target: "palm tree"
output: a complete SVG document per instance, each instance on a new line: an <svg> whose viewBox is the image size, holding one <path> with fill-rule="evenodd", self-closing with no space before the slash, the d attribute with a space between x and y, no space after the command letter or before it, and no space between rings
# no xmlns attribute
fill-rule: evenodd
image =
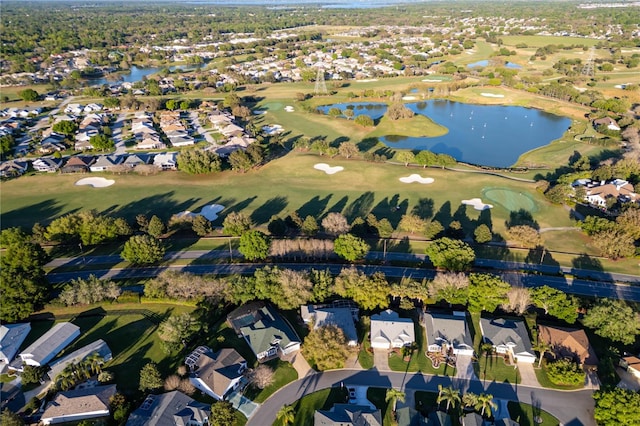
<svg viewBox="0 0 640 426"><path fill-rule="evenodd" d="M396 410L396 406L398 399L402 402L406 401L405 400L405 393L399 390L393 389L395 388L391 388L386 391L385 402L388 402L387 403L391 401L393 406L393 411L395 414Z"/></svg>
<svg viewBox="0 0 640 426"><path fill-rule="evenodd" d="M498 406L493 402L493 395L481 393L477 398L477 403L475 407L477 409L481 409L481 415L484 416L485 411L487 408L490 417L492 410Z"/></svg>
<svg viewBox="0 0 640 426"><path fill-rule="evenodd" d="M539 359L538 368L540 368L544 354L550 350L551 346L545 341L538 337L538 341L536 345L533 349L539 352Z"/></svg>
<svg viewBox="0 0 640 426"><path fill-rule="evenodd" d="M493 345L489 343L483 343L480 348L481 350L485 355L485 362L484 375L486 380L486 372L488 361L489 356L493 353L493 349L494 349Z"/></svg>
<svg viewBox="0 0 640 426"><path fill-rule="evenodd" d="M277 416L277 418L282 424L286 426L291 424L294 422L295 418L295 412L292 406L290 405L285 405L278 411Z"/></svg>
<svg viewBox="0 0 640 426"><path fill-rule="evenodd" d="M473 393L467 393L462 396L462 403L465 408L470 407L475 408L478 402L478 395Z"/></svg>
<svg viewBox="0 0 640 426"><path fill-rule="evenodd" d="M446 410L448 412L451 405L455 406L456 404L461 402L460 392L451 386L443 388L440 384L438 388L439 390L439 394L437 400L437 404L439 404L443 401L447 401Z"/></svg>
<svg viewBox="0 0 640 426"><path fill-rule="evenodd" d="M104 362L103 358L98 352L94 352L85 359L84 361L90 369L93 374L97 374L101 371L101 367Z"/></svg>

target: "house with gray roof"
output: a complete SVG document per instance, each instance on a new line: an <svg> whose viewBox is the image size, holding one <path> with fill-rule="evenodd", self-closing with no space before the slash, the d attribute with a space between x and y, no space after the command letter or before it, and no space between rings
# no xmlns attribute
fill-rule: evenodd
<svg viewBox="0 0 640 426"><path fill-rule="evenodd" d="M102 358L102 363L106 363L112 359L112 353L109 347L105 341L101 339L99 339L83 347L78 349L63 357L57 360L50 365L51 369L48 374L53 381L69 364L77 364L83 361L90 356L96 354Z"/></svg>
<svg viewBox="0 0 640 426"><path fill-rule="evenodd" d="M201 403L178 391L174 391L158 395L148 395L140 407L132 412L127 421L126 426L163 426L167 425L188 426L201 426L208 425L208 421L210 413L210 404Z"/></svg>
<svg viewBox="0 0 640 426"><path fill-rule="evenodd" d="M189 380L194 386L204 393L218 400L224 400L231 392L239 387L243 378L243 374L247 369L247 361L234 349L228 348L224 348L216 352L205 346L200 346L195 350L186 358L185 363L190 370L190 375Z"/></svg>
<svg viewBox="0 0 640 426"><path fill-rule="evenodd" d="M454 355L466 355L471 356L474 354L473 343L466 321L466 316L465 312L455 312L454 310L453 314L430 312L425 313L423 317L429 352L447 352L451 349Z"/></svg>
<svg viewBox="0 0 640 426"><path fill-rule="evenodd" d="M285 319L272 307L262 302L254 302L240 307L230 313L227 318L229 323L236 332L245 339L256 356L259 362L264 362L274 358L288 355L300 350L300 339Z"/></svg>
<svg viewBox="0 0 640 426"><path fill-rule="evenodd" d="M96 161L89 167L91 172L100 172L113 170L117 166L121 164L124 160L123 156L117 155L103 155L97 157Z"/></svg>
<svg viewBox="0 0 640 426"><path fill-rule="evenodd" d="M518 362L533 363L536 358L524 322L525 321L500 318L480 318L480 328L483 338L483 342L493 345L495 352L499 354L507 354Z"/></svg>
<svg viewBox="0 0 640 426"><path fill-rule="evenodd" d="M0 177L15 177L20 176L26 172L28 168L28 162L24 161L13 160L7 161L0 163Z"/></svg>
<svg viewBox="0 0 640 426"><path fill-rule="evenodd" d="M330 325L336 326L342 330L347 340L349 346L357 346L358 342L357 333L354 321L354 316L351 308L341 308L326 306L321 306L307 305L300 308L302 320L307 324L312 324L314 329ZM355 318L357 319L357 313Z"/></svg>
<svg viewBox="0 0 640 426"><path fill-rule="evenodd" d="M314 416L314 426L348 426L352 425L356 426L382 426L382 418L380 409L372 409L368 406L364 406L351 404L336 404L329 410L316 410Z"/></svg>
<svg viewBox="0 0 640 426"><path fill-rule="evenodd" d="M18 324L8 324L0 326L0 373L3 372L6 367L14 358L24 340L25 340L31 329L30 323L20 323Z"/></svg>
<svg viewBox="0 0 640 426"><path fill-rule="evenodd" d="M80 328L69 322L62 322L53 326L50 330L19 354L19 356L24 364L37 367L45 365L80 335Z"/></svg>
<svg viewBox="0 0 640 426"><path fill-rule="evenodd" d="M370 319L370 330L371 348L386 349L399 348L411 345L415 340L415 332L413 319L407 318L400 318L399 314L391 310L387 310L376 315L372 315Z"/></svg>
<svg viewBox="0 0 640 426"><path fill-rule="evenodd" d="M116 392L116 385L99 386L79 389L58 393L53 400L49 402L41 418L41 422L46 425L72 422L76 422L87 419L92 419L109 416L109 400Z"/></svg>

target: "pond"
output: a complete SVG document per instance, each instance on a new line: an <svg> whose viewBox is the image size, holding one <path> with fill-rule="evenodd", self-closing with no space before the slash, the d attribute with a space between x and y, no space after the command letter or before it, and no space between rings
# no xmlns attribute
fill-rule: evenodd
<svg viewBox="0 0 640 426"><path fill-rule="evenodd" d="M132 66L128 73L114 73L106 77L87 78L86 80L89 85L97 85L112 84L116 82L128 82L133 83L141 80L145 77L160 72L164 67L153 67L145 68L134 66ZM175 65L173 66L166 67L172 72L176 70L189 71L195 71L199 66L195 65Z"/></svg>
<svg viewBox="0 0 640 426"><path fill-rule="evenodd" d="M487 60L481 60L467 65L468 68L479 67L485 67L489 65L489 61ZM516 69L520 69L523 68L519 65L514 63L508 62L506 62L504 66L507 68Z"/></svg>
<svg viewBox="0 0 640 426"><path fill-rule="evenodd" d="M404 104L414 112L428 117L449 130L447 134L437 137L410 137L389 135L378 139L390 148L418 150L428 150L451 155L459 161L494 167L510 167L516 163L520 155L528 151L548 144L552 141L561 137L571 124L571 120L538 110L515 106L475 105L443 100L431 100L424 102ZM386 105L379 103L353 103L322 106L318 108L325 113L332 107L353 109L354 117L365 114L376 120L382 117L386 111Z"/></svg>

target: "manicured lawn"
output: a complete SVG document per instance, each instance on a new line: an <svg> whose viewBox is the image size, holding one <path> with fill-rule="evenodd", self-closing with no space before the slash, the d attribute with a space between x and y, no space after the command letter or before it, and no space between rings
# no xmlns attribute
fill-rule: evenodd
<svg viewBox="0 0 640 426"><path fill-rule="evenodd" d="M128 394L137 393L139 373L142 367L149 362L156 362L163 377L173 373L182 362L182 356L165 353L156 332L158 324L168 316L192 311L193 307L181 305L150 303L138 304L112 304L103 306L62 308L53 307L47 311L55 316L56 321L70 321L80 327L82 335L59 356L69 353L98 339L103 339L112 350L113 358L104 368L114 373L116 382L121 390ZM32 328L37 333L31 333L26 344L30 344L32 338L37 338L53 325L53 321L33 321Z"/></svg>
<svg viewBox="0 0 640 426"><path fill-rule="evenodd" d="M370 325L370 317L366 316L362 316L358 325L358 336L361 348L358 354L358 361L363 369L369 369L373 368L374 364L374 358L372 352L370 352L370 339L369 335Z"/></svg>
<svg viewBox="0 0 640 426"><path fill-rule="evenodd" d="M546 411L536 408L529 404L512 401L508 403L508 407L511 418L516 421L522 426L535 426L539 423L534 422L534 418L539 417L543 420L540 424L547 426L555 426L559 425L559 420Z"/></svg>
<svg viewBox="0 0 640 426"><path fill-rule="evenodd" d="M492 356L488 358L484 356L482 356L476 365L478 370L476 373L480 379L502 383L507 383L516 384L521 382L519 371L512 365L507 365L502 357L498 356Z"/></svg>
<svg viewBox="0 0 640 426"><path fill-rule="evenodd" d="M431 365L431 360L427 358L425 354L428 346L426 340L425 331L423 327L417 323L414 323L416 340L418 347L413 353L409 362L404 361L403 357L394 353L389 357L389 366L391 370L396 371L422 372L427 374L455 376L455 369L443 363L436 369Z"/></svg>
<svg viewBox="0 0 640 426"><path fill-rule="evenodd" d="M335 387L315 392L305 396L293 404L295 415L294 426L313 426L314 422L314 414L316 410L329 410L335 403L345 403L348 399L348 390ZM283 424L277 419L273 426L280 426Z"/></svg>
<svg viewBox="0 0 640 426"><path fill-rule="evenodd" d="M574 37L555 36L533 35L519 35L515 36L500 36L505 46L514 46L517 44L524 43L531 47L541 47L552 44L568 46L573 45L581 45L592 46L597 44L599 40L586 38Z"/></svg>
<svg viewBox="0 0 640 426"><path fill-rule="evenodd" d="M248 388L244 395L258 403L262 403L263 402L276 391L282 387L298 378L296 370L292 367L290 363L276 359L265 363L275 370L274 380L273 384L262 390L260 390L253 388Z"/></svg>
<svg viewBox="0 0 640 426"><path fill-rule="evenodd" d="M391 425L395 424L393 418L393 408L391 404L391 401L387 402L385 401L387 388L379 388L371 387L367 389L367 399L373 403L377 408L381 410L383 425Z"/></svg>
<svg viewBox="0 0 640 426"><path fill-rule="evenodd" d="M436 123L427 117L422 115L417 115L408 119L403 119L394 121L384 117L380 121L376 128L366 137L380 137L390 135L397 135L415 137L427 136L432 137L441 136L449 132L447 128Z"/></svg>

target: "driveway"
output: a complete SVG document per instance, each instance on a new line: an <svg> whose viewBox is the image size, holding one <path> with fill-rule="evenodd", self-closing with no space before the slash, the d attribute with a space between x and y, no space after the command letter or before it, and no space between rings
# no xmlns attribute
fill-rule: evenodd
<svg viewBox="0 0 640 426"><path fill-rule="evenodd" d="M628 389L634 391L640 391L640 378L636 377L627 371L617 366L616 372L621 379L617 386L624 389Z"/></svg>
<svg viewBox="0 0 640 426"><path fill-rule="evenodd" d="M388 363L389 355L389 351L385 349L373 349L374 361L374 367L379 371L391 371Z"/></svg>
<svg viewBox="0 0 640 426"><path fill-rule="evenodd" d="M260 406L260 405L243 396L241 393L236 390L230 394L227 400L232 404L234 408L243 413L248 420Z"/></svg>
<svg viewBox="0 0 640 426"><path fill-rule="evenodd" d="M479 380L475 373L473 367L473 363L472 356L466 355L457 355L456 366L456 372L455 379L474 380Z"/></svg>
<svg viewBox="0 0 640 426"><path fill-rule="evenodd" d="M293 358L290 362L298 374L298 378L302 378L308 375L317 373L312 368L300 352L297 352L293 357Z"/></svg>
<svg viewBox="0 0 640 426"><path fill-rule="evenodd" d="M528 363L522 362L517 364L519 372L520 372L521 384L526 386L535 387L541 387L537 379L535 372L533 363Z"/></svg>

